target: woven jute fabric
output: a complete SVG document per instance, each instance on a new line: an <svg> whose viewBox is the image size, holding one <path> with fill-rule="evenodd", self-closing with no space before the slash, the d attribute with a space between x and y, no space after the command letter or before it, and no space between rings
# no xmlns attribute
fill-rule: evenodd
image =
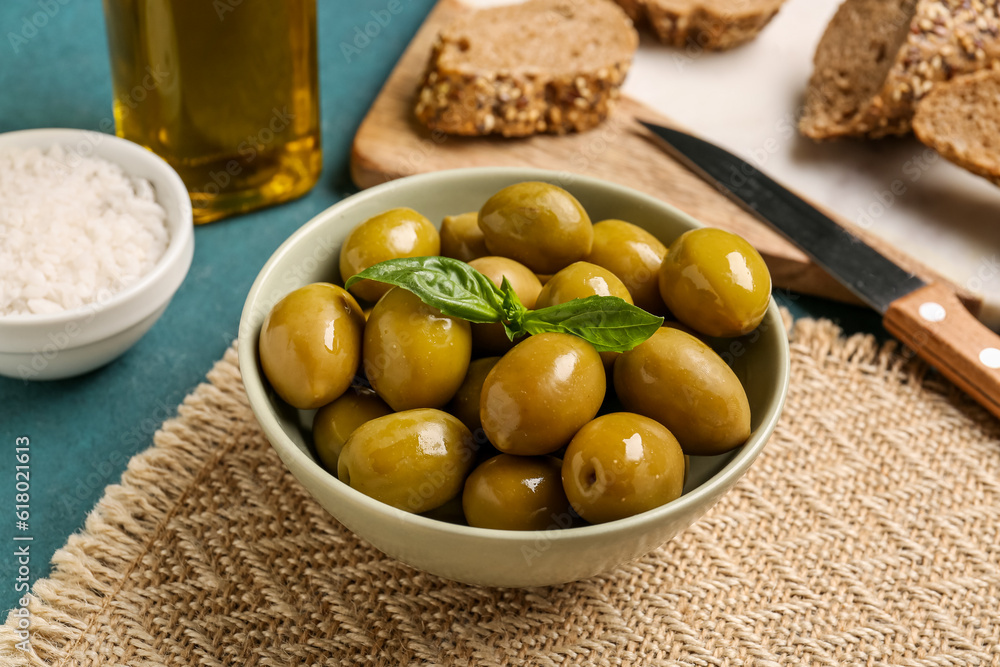
<svg viewBox="0 0 1000 667"><path fill-rule="evenodd" d="M155 446L133 459L119 485L111 486L80 532L55 556L52 576L35 584L30 606L32 654L18 650L13 615L0 632L0 660L7 664L114 665L540 664L821 665L1000 665L1000 423L890 345L880 346L870 337L842 338L831 322L800 321L793 332L791 389L780 427L748 474L710 513L676 539L640 560L598 578L558 587L526 590L476 588L428 576L388 558L338 524L290 476L265 440L249 409L232 349L155 436Z"/></svg>

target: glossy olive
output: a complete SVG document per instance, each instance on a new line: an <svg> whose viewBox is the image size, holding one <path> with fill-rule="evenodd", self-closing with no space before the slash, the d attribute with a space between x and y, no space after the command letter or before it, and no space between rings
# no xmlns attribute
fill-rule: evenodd
<svg viewBox="0 0 1000 667"><path fill-rule="evenodd" d="M362 333L366 324L361 308L352 296L341 287L327 283L314 283L292 291L274 305L262 324L258 347L262 368L270 384L281 398L294 407L302 409L317 408L336 399L349 387L357 371L361 356Z"/></svg>
<svg viewBox="0 0 1000 667"><path fill-rule="evenodd" d="M542 286L536 275L527 267L518 261L506 257L492 256L485 256L468 261L469 265L490 279L495 285L500 286L505 278L509 281L519 299L526 308L534 308Z"/></svg>
<svg viewBox="0 0 1000 667"><path fill-rule="evenodd" d="M483 385L486 377L501 357L494 356L473 360L470 364L465 378L447 407L447 411L458 418L475 434L482 426L480 415L480 401Z"/></svg>
<svg viewBox="0 0 1000 667"><path fill-rule="evenodd" d="M338 476L340 480L368 496L402 510L419 513L439 507L461 493L464 481L474 464L475 450L472 434L458 419L440 410L418 409L395 413L369 421L356 429L343 447L338 461Z"/></svg>
<svg viewBox="0 0 1000 667"><path fill-rule="evenodd" d="M565 303L572 300L594 296L613 296L621 298L629 303L633 303L632 297L623 282L609 270L591 263L582 261L573 263L556 273L543 287L536 303L538 309ZM614 352L600 352L601 358L606 368L610 368L620 353Z"/></svg>
<svg viewBox="0 0 1000 667"><path fill-rule="evenodd" d="M528 309L536 308L536 301L543 286L533 272L521 263L505 257L488 256L470 260L469 265L487 277L499 288L506 277L523 305ZM501 323L493 324L472 324L472 330L474 346L478 354L501 354L512 348L514 344L507 335Z"/></svg>
<svg viewBox="0 0 1000 667"><path fill-rule="evenodd" d="M318 410L314 416L313 425L313 440L319 459L327 469L336 474L339 455L346 441L356 428L370 420L390 414L393 410L371 390L351 388L336 400Z"/></svg>
<svg viewBox="0 0 1000 667"><path fill-rule="evenodd" d="M411 292L398 287L391 290L375 305L364 329L363 368L372 387L389 406L398 411L416 408L440 408L450 401L466 376L471 356L471 333L468 321L443 315L441 311L425 304Z"/></svg>
<svg viewBox="0 0 1000 667"><path fill-rule="evenodd" d="M592 523L602 523L621 519L658 507L679 497L683 490L685 464L684 455L676 438L662 424L641 415L623 412L604 415L593 420L580 429L567 447L562 467L562 480L565 492L574 510L583 518Z"/></svg>
<svg viewBox="0 0 1000 667"><path fill-rule="evenodd" d="M438 231L426 217L409 208L395 208L376 215L355 227L346 238L341 248L339 263L342 280L346 281L355 274L380 262L395 258L440 255L440 239ZM365 280L351 286L351 292L359 298L375 302L391 289L391 285Z"/></svg>
<svg viewBox="0 0 1000 667"><path fill-rule="evenodd" d="M575 299L593 296L613 296L621 298L631 304L633 299L625 284L610 270L589 262L581 261L569 265L558 272L543 286L536 302L536 308L542 308L567 302Z"/></svg>
<svg viewBox="0 0 1000 667"><path fill-rule="evenodd" d="M623 406L627 409L647 416L666 426L678 440L685 453L692 455L714 455L723 453L742 445L751 433L749 402L743 387L735 374L715 352L698 338L677 329L662 327L650 338L619 358L614 367L614 387Z"/></svg>
<svg viewBox="0 0 1000 667"><path fill-rule="evenodd" d="M441 255L467 262L477 258L489 255L485 242L485 238L478 224L478 212L473 211L455 216L444 216L440 231Z"/></svg>
<svg viewBox="0 0 1000 667"><path fill-rule="evenodd" d="M484 204L479 214L479 225L484 233L487 247L492 254L513 258L539 273L553 273L573 262L584 259L591 251L593 239L593 229L590 219L580 203L564 189L544 182L522 182L505 188L494 195Z"/></svg>
<svg viewBox="0 0 1000 667"><path fill-rule="evenodd" d="M490 441L501 452L522 455L542 455L551 453L568 443L577 430L597 414L606 393L606 380L601 358L590 344L575 336L561 333L545 333L532 336L519 343L497 363L487 376L482 389L480 408L483 428Z"/></svg>
<svg viewBox="0 0 1000 667"><path fill-rule="evenodd" d="M677 319L696 330L709 336L738 336L753 330L763 319L770 300L771 280L766 264L757 251L743 238L720 229L703 228L685 232L672 243L660 269L658 280L660 293L667 306Z"/></svg>
<svg viewBox="0 0 1000 667"><path fill-rule="evenodd" d="M486 461L475 468L465 483L462 500L464 514L468 524L475 527L508 530L537 530L554 529L569 523L569 504L562 486L561 475L562 461L553 457L525 457L501 454Z"/></svg>
<svg viewBox="0 0 1000 667"><path fill-rule="evenodd" d="M593 228L595 240L587 261L609 270L619 278L631 294L635 305L649 312L659 315L665 314L665 306L659 292L658 275L662 261L667 252L666 246L650 233L638 226L621 220L611 219L596 223Z"/></svg>

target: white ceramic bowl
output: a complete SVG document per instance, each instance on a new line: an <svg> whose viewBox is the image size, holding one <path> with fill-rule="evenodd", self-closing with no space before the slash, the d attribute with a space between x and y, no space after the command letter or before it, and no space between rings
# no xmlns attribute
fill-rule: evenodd
<svg viewBox="0 0 1000 667"><path fill-rule="evenodd" d="M354 226L385 209L409 205L436 222L446 215L478 210L489 196L512 183L531 180L555 182L577 196L594 221L615 217L637 223L667 243L699 223L659 200L624 187L589 178L535 169L479 168L438 172L401 179L361 192L327 209L292 235L270 258L252 286L243 311L239 339L239 362L250 404L266 436L294 476L340 522L385 553L422 570L461 582L498 586L552 585L589 577L639 557L668 541L709 509L744 474L764 446L775 425L784 402L789 372L788 344L780 315L773 301L757 333L728 342L728 356L747 391L752 413L752 435L743 447L719 457L693 457L684 495L675 501L636 516L604 524L559 530L519 532L474 528L403 512L366 496L344 484L318 464L310 448L309 416L289 408L270 389L260 371L257 348L261 323L272 305L291 290L315 281L340 282L338 262L340 244Z"/></svg>
<svg viewBox="0 0 1000 667"><path fill-rule="evenodd" d="M120 165L126 173L149 180L155 190L157 200L167 213L170 241L164 255L150 272L134 284L104 300L60 313L41 315L0 316L0 375L29 380L67 378L98 368L124 353L151 327L164 311L186 275L193 257L194 241L191 204L186 188L177 173L161 158L135 143L99 132L71 129L37 129L0 134L0 150L9 147L48 147L58 144L78 155L103 159Z"/></svg>

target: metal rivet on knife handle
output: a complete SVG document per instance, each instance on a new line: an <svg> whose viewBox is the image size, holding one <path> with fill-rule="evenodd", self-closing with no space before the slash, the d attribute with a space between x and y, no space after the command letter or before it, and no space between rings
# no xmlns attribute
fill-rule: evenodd
<svg viewBox="0 0 1000 667"><path fill-rule="evenodd" d="M898 299L890 304L883 321L886 329L997 417L1000 416L1000 337L982 324L966 309L949 287L936 283L932 283ZM925 317L929 310L933 316L942 315L940 320ZM941 309L927 308L928 304L934 304Z"/></svg>
<svg viewBox="0 0 1000 667"><path fill-rule="evenodd" d="M946 315L946 312L943 306L935 302L927 302L922 304L919 309L919 313L922 318L930 322L939 322L945 319Z"/></svg>

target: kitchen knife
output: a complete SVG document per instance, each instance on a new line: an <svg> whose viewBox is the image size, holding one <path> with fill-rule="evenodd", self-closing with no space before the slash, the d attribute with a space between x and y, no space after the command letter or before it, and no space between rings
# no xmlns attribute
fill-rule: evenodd
<svg viewBox="0 0 1000 667"><path fill-rule="evenodd" d="M885 328L993 414L1000 419L1000 337L982 324L967 310L951 288L939 283L928 283L900 268L826 215L742 159L711 143L677 130L639 121L659 139L670 154L735 202L786 237L841 283L882 315Z"/></svg>

